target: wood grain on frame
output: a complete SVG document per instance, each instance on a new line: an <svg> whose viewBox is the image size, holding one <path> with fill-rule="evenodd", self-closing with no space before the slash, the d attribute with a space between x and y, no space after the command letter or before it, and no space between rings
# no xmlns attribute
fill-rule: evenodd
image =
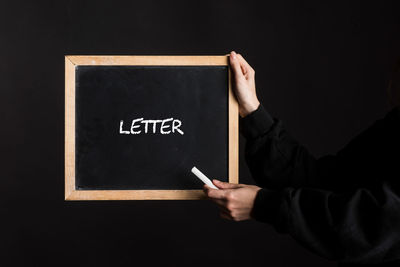
<svg viewBox="0 0 400 267"><path fill-rule="evenodd" d="M65 61L65 199L69 199L69 197L75 190L75 66L66 56Z"/></svg>
<svg viewBox="0 0 400 267"><path fill-rule="evenodd" d="M229 160L228 179L230 183L238 183L238 154L239 150L238 137L238 104L233 93L231 83L231 71L229 65L229 55L221 56L74 56L65 56L65 199L68 200L172 200L185 200L204 199L205 196L202 190L76 190L75 185L75 67L81 65L155 65L200 66L205 65L228 66L229 90L228 95L229 133L228 137L229 151Z"/></svg>
<svg viewBox="0 0 400 267"><path fill-rule="evenodd" d="M160 65L177 65L181 66L190 65L194 66L199 65L217 65L226 66L228 63L227 56L75 56L71 55L66 57L75 65Z"/></svg>

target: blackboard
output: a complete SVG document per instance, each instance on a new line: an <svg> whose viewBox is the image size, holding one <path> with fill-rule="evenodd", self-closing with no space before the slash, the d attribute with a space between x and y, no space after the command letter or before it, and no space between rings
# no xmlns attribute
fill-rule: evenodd
<svg viewBox="0 0 400 267"><path fill-rule="evenodd" d="M94 199L198 199L204 196L201 190L203 185L190 171L194 165L211 177L224 181L237 182L237 107L230 88L230 73L227 56L101 56L66 56L66 200Z"/></svg>

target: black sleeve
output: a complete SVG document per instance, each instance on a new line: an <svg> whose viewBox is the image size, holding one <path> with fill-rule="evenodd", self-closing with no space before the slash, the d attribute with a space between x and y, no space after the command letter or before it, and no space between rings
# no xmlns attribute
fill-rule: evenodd
<svg viewBox="0 0 400 267"><path fill-rule="evenodd" d="M375 263L396 260L400 259L400 199L398 188L388 183L382 183L381 187L377 187L373 190L360 189L345 193L338 193L310 188L287 188L277 191L262 189L258 192L253 209L252 215L256 220L272 224L278 232L288 233L307 248L323 257L344 262L361 263Z"/></svg>
<svg viewBox="0 0 400 267"><path fill-rule="evenodd" d="M384 119L377 122L350 142L346 147L333 156L326 156L316 160L306 149L287 133L280 120L274 118L267 126L264 121L267 113L261 105L255 112L241 120L241 130L247 140L245 156L251 172L257 183L264 187L257 194L251 215L257 220L272 224L279 232L288 233L305 246L318 254L327 258L350 262L365 263L384 262L400 258L400 204L398 168L400 145L400 115L392 111Z"/></svg>
<svg viewBox="0 0 400 267"><path fill-rule="evenodd" d="M307 149L290 136L283 126L282 122L276 118L272 118L261 104L257 110L250 114L240 120L240 130L246 139L245 158L253 178L258 185L275 189L280 189L288 186L295 187L318 184L317 175L317 161L315 157L309 153Z"/></svg>
<svg viewBox="0 0 400 267"><path fill-rule="evenodd" d="M282 189L286 187L310 187L336 191L344 189L355 189L361 186L372 186L383 179L392 180L398 179L395 175L399 171L394 167L398 164L400 145L400 109L393 109L383 118L375 122L367 129L357 136L335 155L324 156L317 159L301 144L288 133L283 124L279 119L271 117L261 104L257 110L240 120L240 130L246 139L245 158L252 176L258 185L274 189Z"/></svg>

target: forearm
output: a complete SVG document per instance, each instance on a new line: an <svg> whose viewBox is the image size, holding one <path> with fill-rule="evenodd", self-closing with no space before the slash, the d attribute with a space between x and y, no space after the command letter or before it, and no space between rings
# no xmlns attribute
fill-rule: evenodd
<svg viewBox="0 0 400 267"><path fill-rule="evenodd" d="M300 144L288 134L280 120L271 117L261 104L257 110L241 120L241 131L247 140L245 150L245 158L254 179L261 186L277 189L289 186L296 187L310 185L317 183L315 180L317 170L316 159L309 153L307 149Z"/></svg>

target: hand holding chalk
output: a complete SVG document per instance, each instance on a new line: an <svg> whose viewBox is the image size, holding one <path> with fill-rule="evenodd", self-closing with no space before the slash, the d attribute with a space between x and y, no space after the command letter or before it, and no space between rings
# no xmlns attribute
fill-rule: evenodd
<svg viewBox="0 0 400 267"><path fill-rule="evenodd" d="M217 190L219 189L213 184L209 178L205 176L202 172L195 167L194 166L191 170L191 172L197 176L203 183L210 187L214 189L218 189Z"/></svg>

